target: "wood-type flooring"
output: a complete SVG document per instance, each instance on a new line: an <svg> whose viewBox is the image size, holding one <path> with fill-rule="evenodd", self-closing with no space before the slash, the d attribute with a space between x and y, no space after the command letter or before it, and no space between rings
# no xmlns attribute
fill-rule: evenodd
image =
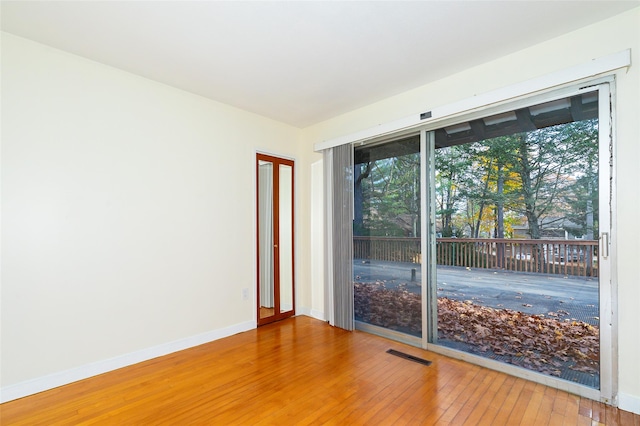
<svg viewBox="0 0 640 426"><path fill-rule="evenodd" d="M367 425L609 425L640 426L640 416L542 385L358 331L346 332L309 317L298 316L189 349L151 360L0 405L0 425L13 425ZM386 353L390 348L433 361L429 367Z"/></svg>

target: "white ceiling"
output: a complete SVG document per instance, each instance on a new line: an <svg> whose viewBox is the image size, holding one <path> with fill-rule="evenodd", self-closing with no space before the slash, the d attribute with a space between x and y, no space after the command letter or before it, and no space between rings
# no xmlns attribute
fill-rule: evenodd
<svg viewBox="0 0 640 426"><path fill-rule="evenodd" d="M162 1L1 1L2 30L249 111L300 127L307 126L560 35L638 6L640 1L513 1L320 1L276 2Z"/></svg>

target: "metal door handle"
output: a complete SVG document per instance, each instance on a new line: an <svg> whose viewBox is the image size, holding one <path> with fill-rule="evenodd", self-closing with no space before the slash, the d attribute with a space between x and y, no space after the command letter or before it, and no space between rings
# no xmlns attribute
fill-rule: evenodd
<svg viewBox="0 0 640 426"><path fill-rule="evenodd" d="M602 250L602 256L605 260L609 255L609 233L607 232L603 232L602 234L601 232Z"/></svg>

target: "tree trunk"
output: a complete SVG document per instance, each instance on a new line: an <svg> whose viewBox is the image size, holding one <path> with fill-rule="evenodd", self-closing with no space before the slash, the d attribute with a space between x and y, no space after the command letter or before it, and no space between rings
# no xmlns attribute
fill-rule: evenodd
<svg viewBox="0 0 640 426"><path fill-rule="evenodd" d="M364 171L362 169L363 164L356 165L354 168L354 176L355 180L354 191L354 233L358 235L362 234L364 227L363 219L364 199L362 180L368 178L370 171L370 163L368 163Z"/></svg>
<svg viewBox="0 0 640 426"><path fill-rule="evenodd" d="M504 181L505 177L504 176L503 164L498 161L497 168L497 181L496 214L496 238L500 239L504 238ZM497 250L496 257L497 255L497 267L504 268L505 248L504 243L498 243L496 248Z"/></svg>
<svg viewBox="0 0 640 426"><path fill-rule="evenodd" d="M487 175L484 188L482 193L481 200L479 207L478 218L476 222L474 238L479 238L479 232L485 205L489 186L489 182L491 178L491 172L493 161L493 159L491 159L488 166L487 171Z"/></svg>
<svg viewBox="0 0 640 426"><path fill-rule="evenodd" d="M532 172L529 157L526 135L522 134L518 134L518 149L520 168L519 172L522 183L522 192L524 200L525 209L525 213L528 223L530 238L533 239L540 239L540 232L537 215L535 209L535 197L531 173Z"/></svg>

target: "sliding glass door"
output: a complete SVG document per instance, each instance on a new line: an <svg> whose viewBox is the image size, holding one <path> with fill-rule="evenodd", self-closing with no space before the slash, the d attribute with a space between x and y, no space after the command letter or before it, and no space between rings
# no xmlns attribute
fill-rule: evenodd
<svg viewBox="0 0 640 426"><path fill-rule="evenodd" d="M354 302L356 326L361 329L394 336L398 339L419 342L422 335L421 271L420 166L420 145L419 134L388 143L356 148L354 152L354 236L353 240Z"/></svg>
<svg viewBox="0 0 640 426"><path fill-rule="evenodd" d="M529 102L521 101L512 109L505 108L483 116L476 114L447 125L381 143L365 144L354 149L354 225L353 249L355 321L358 328L490 366L539 381L562 380L571 389L588 397L610 397L612 393L612 331L610 262L612 155L609 84L571 90Z"/></svg>
<svg viewBox="0 0 640 426"><path fill-rule="evenodd" d="M600 233L599 146L598 93L587 92L440 129L434 131L432 187L434 210L432 238L435 275L428 285L436 296L431 305L437 329L430 338L433 343L569 381L596 389L600 388L599 244L597 238Z"/></svg>

